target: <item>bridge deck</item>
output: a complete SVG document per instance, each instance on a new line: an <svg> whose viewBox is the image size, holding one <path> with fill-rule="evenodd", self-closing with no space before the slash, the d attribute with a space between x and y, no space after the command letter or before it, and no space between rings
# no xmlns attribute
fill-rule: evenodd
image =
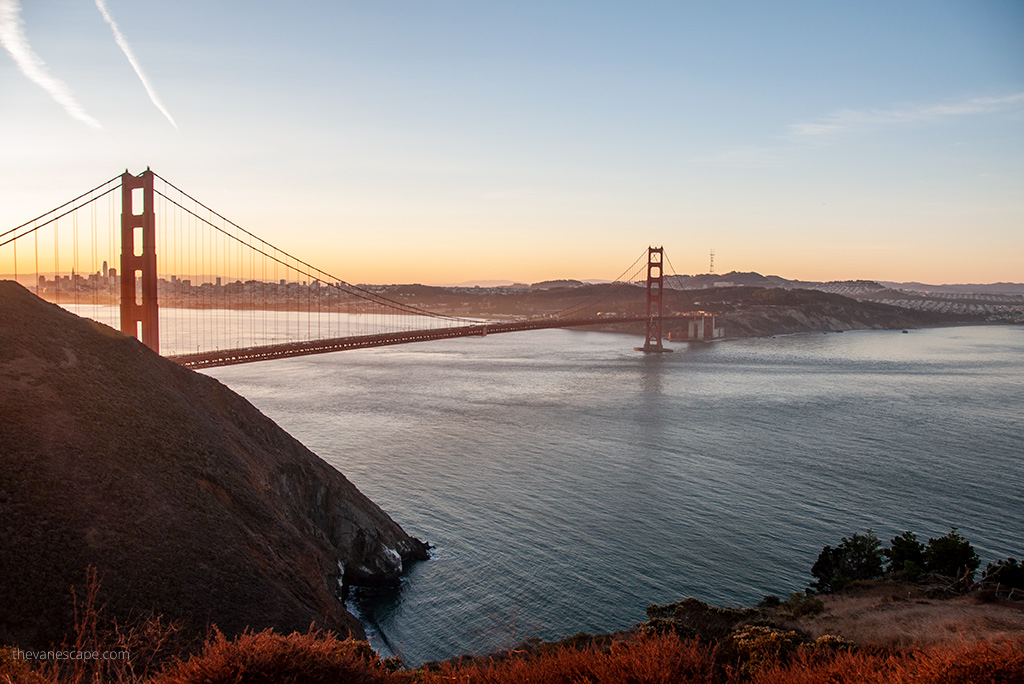
<svg viewBox="0 0 1024 684"><path fill-rule="evenodd" d="M408 331L299 342L192 354L175 355L166 357L188 368L199 369L347 350L436 340L532 330L643 322L647 321L647 316L605 316L571 319L538 319L503 322L490 322L445 328ZM664 316L663 320L684 319L694 314L682 314L673 316Z"/></svg>

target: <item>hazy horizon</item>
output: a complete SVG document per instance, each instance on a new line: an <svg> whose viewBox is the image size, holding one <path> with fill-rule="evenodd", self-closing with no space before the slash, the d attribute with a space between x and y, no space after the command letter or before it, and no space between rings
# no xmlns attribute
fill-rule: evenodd
<svg viewBox="0 0 1024 684"><path fill-rule="evenodd" d="M472 280L456 282L377 282L351 283L357 285L387 286L416 285L447 288L472 287L506 287L517 284L530 285L553 281L568 280L578 281L588 285L601 284L614 282L608 279L586 278L566 278L553 277L531 282L516 281L505 279ZM873 281L880 284L907 285L914 285L934 287L986 287L998 285L1020 285L1024 291L1024 282L1012 281L997 281L982 283L936 282L875 280L868 278L853 278L844 280ZM754 273L766 277L779 277L789 281L812 282L839 282L841 279L829 279L818 281L805 281L794 278L789 278L784 275L746 271L746 272L675 274L665 273L666 276L676 275L684 277L704 277L709 276L724 277L734 273ZM24 272L18 274L17 280L24 285L28 278L34 278L37 274ZM214 275L198 276L197 283L213 281ZM0 273L0 280L14 280L15 273ZM42 273L38 274L52 280L53 272ZM160 272L159 278L166 279L171 275Z"/></svg>

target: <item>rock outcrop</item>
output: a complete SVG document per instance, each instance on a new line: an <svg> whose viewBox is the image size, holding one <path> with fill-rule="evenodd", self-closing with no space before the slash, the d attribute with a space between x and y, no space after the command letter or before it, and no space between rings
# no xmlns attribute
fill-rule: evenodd
<svg viewBox="0 0 1024 684"><path fill-rule="evenodd" d="M201 631L214 624L228 635L251 629L306 630L312 625L361 637L363 629L338 598L343 585L394 585L408 561L426 558L426 546L403 530L345 478L239 396L214 379L179 367L155 354L132 338L42 301L12 281L0 281L0 607L0 642L33 647L55 642L69 632L73 618L70 586L82 586L88 566L98 569L108 615L123 620L152 610Z"/></svg>

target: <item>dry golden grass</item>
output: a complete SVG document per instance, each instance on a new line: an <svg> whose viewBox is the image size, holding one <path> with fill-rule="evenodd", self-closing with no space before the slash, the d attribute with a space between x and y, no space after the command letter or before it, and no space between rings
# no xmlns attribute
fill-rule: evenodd
<svg viewBox="0 0 1024 684"><path fill-rule="evenodd" d="M825 634L835 634L857 644L895 649L926 648L977 642L996 642L1007 639L1019 639L1024 633L1024 603L1000 600L981 603L976 594L945 599L928 599L920 588L913 585L885 583L836 596L822 596L826 610L815 617L787 623L788 627L801 629L815 638Z"/></svg>

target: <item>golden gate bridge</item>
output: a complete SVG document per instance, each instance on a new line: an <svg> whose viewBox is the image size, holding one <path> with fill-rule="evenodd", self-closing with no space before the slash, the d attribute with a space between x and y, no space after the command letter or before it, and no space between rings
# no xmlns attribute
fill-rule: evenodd
<svg viewBox="0 0 1024 684"><path fill-rule="evenodd" d="M663 322L670 320L688 324L686 338L703 340L713 337L714 319L703 312L667 313L664 306L667 258L662 247L649 247L633 264L596 295L560 311L512 318L478 318L419 307L386 295L381 288L347 282L254 235L148 169L137 176L126 171L29 222L0 233L0 246L16 281L28 281L27 287L40 297L138 338L145 345L186 367L201 368L404 343L552 328L644 323L645 340L639 351L663 352ZM633 296L636 305L616 312L600 311L600 305L625 292Z"/></svg>

